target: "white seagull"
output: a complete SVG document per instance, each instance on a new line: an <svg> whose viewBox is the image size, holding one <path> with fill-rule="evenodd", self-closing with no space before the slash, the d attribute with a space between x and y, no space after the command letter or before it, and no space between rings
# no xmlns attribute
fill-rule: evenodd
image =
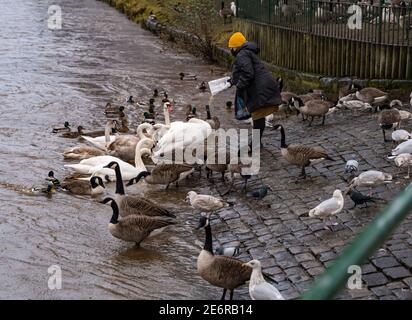
<svg viewBox="0 0 412 320"><path fill-rule="evenodd" d="M350 187L363 186L364 186L373 187L371 186L387 183L391 183L392 181L392 175L379 171L374 170L370 170L360 174L359 176L354 178L350 184Z"/></svg>
<svg viewBox="0 0 412 320"><path fill-rule="evenodd" d="M189 202L193 208L201 211L202 212L208 213L212 213L222 208L231 206L232 204L225 201L225 200L208 195L197 194L195 191L191 191L187 193L186 202Z"/></svg>
<svg viewBox="0 0 412 320"><path fill-rule="evenodd" d="M341 212L344 206L344 198L342 194L341 190L338 189L334 191L332 198L330 198L322 202L317 206L309 211L309 217L320 217L324 220L328 217L332 215L336 215L337 213Z"/></svg>
<svg viewBox="0 0 412 320"><path fill-rule="evenodd" d="M410 166L412 166L412 154L406 153L405 153L397 156L394 160L395 164L399 167L408 167L408 173L405 179L409 179L410 177Z"/></svg>
<svg viewBox="0 0 412 320"><path fill-rule="evenodd" d="M247 263L243 264L252 268L252 272L249 284L249 293L252 300L285 300L279 291L273 286L264 280L263 275L261 271L261 264L259 260L252 260Z"/></svg>

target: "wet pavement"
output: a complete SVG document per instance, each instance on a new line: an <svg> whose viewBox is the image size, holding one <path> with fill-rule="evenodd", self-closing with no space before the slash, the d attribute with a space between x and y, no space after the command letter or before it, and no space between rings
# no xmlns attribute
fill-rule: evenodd
<svg viewBox="0 0 412 320"><path fill-rule="evenodd" d="M191 190L218 195L225 187L216 176L216 183L212 184L204 177L183 182L179 189L148 186L142 184L126 189L131 194L144 194L174 211L180 223L166 231L160 236L143 242L140 249L111 237L106 227L111 215L110 207L99 204L98 200L58 193L49 198L24 195L18 190L43 183L48 170L54 170L59 178L69 174L61 154L63 148L79 144L74 140L66 140L51 134L51 128L67 120L75 126L81 124L88 130L101 129L105 122L104 105L109 101L120 104L130 95L146 103L153 89L166 90L176 106L171 119L183 119L187 103L197 106L200 117L205 117L204 106L209 100L209 95L198 92L197 82L179 81L178 72L197 73L200 80L206 81L220 77L224 71L176 49L145 31L105 4L93 0L79 1L6 1L0 14L0 110L2 121L0 128L0 205L0 298L55 299L218 299L222 291L209 285L196 274L196 258L204 240L203 231L194 231L198 217L184 201L186 193ZM390 200L408 183L386 157L392 146L384 143L374 115L366 114L355 117L348 113L329 116L324 127L316 126L309 128L295 117L277 120L285 126L287 142L300 142L324 147L336 161L317 165L307 170L311 178L296 185L294 181L300 170L282 160L279 153L280 133L268 129L265 133L260 172L249 184L250 189L266 184L275 190L260 202L246 197L240 189L228 196L236 201L235 207L217 213L220 218L211 221L215 246L237 240L242 242L240 259L246 261L252 258L260 259L266 271L273 274L278 288L287 299L297 298L367 223L372 220L381 205L351 210L352 202L346 197L345 209L336 217L339 224L334 232L325 230L320 220L303 216L312 208L331 195L334 189L346 187L344 165L347 159L354 157L359 161L361 170L376 169L396 174L395 182L389 186L374 188L374 195ZM412 280L412 217L408 217L380 250L363 267L364 289L344 291L339 298L358 299L410 299ZM231 110L227 111L224 103L232 98L233 90L217 96L212 105L212 113L219 116L223 128L249 128L248 124L235 121ZM56 31L47 30L47 7L52 4L62 5L63 29ZM49 290L47 269L52 265L62 266L63 281L61 290ZM133 106L126 106L131 124L138 124L144 110ZM245 286L235 292L235 299L249 299ZM161 114L160 101L156 101L157 112ZM404 126L411 131L412 122Z"/></svg>

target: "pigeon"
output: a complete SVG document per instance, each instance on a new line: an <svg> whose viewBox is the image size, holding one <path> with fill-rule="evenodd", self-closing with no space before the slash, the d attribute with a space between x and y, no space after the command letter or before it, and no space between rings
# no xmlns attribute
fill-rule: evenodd
<svg viewBox="0 0 412 320"><path fill-rule="evenodd" d="M252 272L249 284L249 293L252 300L285 300L279 291L273 286L264 280L264 277L261 270L261 264L259 260L252 260L244 264L244 265L252 268Z"/></svg>
<svg viewBox="0 0 412 320"><path fill-rule="evenodd" d="M351 189L348 192L349 195L351 199L354 203L354 205L351 209L355 208L358 205L365 204L365 207L367 207L367 203L369 202L373 202L381 200L382 202L383 200L383 199L375 197L370 197L372 196L365 195L355 190Z"/></svg>
<svg viewBox="0 0 412 320"><path fill-rule="evenodd" d="M358 161L354 160L348 160L345 167L345 173L349 173L352 174L358 171L358 167L359 167Z"/></svg>
<svg viewBox="0 0 412 320"><path fill-rule="evenodd" d="M240 243L235 244L237 245L226 246L222 246L217 248L215 252L216 252L217 255L221 255L231 257L235 257L239 255L240 253Z"/></svg>
<svg viewBox="0 0 412 320"><path fill-rule="evenodd" d="M260 188L252 191L247 194L248 196L259 199L259 200L265 197L270 189L271 192L273 190L268 186L264 186Z"/></svg>

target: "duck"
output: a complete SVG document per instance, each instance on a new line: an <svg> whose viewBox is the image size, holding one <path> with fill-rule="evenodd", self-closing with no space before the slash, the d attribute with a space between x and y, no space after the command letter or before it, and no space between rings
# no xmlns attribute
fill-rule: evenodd
<svg viewBox="0 0 412 320"><path fill-rule="evenodd" d="M392 139L395 143L403 142L407 140L412 138L411 134L407 131L402 129L398 129L398 130L393 131L391 135Z"/></svg>
<svg viewBox="0 0 412 320"><path fill-rule="evenodd" d="M180 73L179 74L180 80L184 80L195 81L197 80L197 75L191 74L186 74L182 72Z"/></svg>
<svg viewBox="0 0 412 320"><path fill-rule="evenodd" d="M292 144L288 145L286 144L285 131L282 125L274 125L274 130L280 130L281 134L281 143L280 147L283 158L290 163L298 166L302 168L301 175L302 178L306 178L305 168L309 166L320 162L325 160L334 161L326 152L326 151L318 147L309 147L302 144Z"/></svg>
<svg viewBox="0 0 412 320"><path fill-rule="evenodd" d="M65 138L69 138L71 139L78 138L83 135L84 131L83 133L84 128L81 125L77 127L77 131L64 132L60 137Z"/></svg>
<svg viewBox="0 0 412 320"><path fill-rule="evenodd" d="M144 123L148 123L152 125L153 127L156 123L155 120L152 115L148 112L144 112L143 115L142 125Z"/></svg>
<svg viewBox="0 0 412 320"><path fill-rule="evenodd" d="M158 164L153 168L151 172L146 172L145 181L147 183L153 185L157 184L166 185L166 190L168 189L170 184L175 183L178 187L178 182L194 172L194 167L190 165L184 164ZM139 177L138 176L128 181L127 186L133 185L139 181Z"/></svg>
<svg viewBox="0 0 412 320"><path fill-rule="evenodd" d="M233 206L233 203L226 202L225 200L208 195L198 194L194 191L189 191L186 197L185 201L190 203L191 207L201 211L201 212L210 213L210 214L216 211L226 207Z"/></svg>
<svg viewBox="0 0 412 320"><path fill-rule="evenodd" d="M79 180L75 179L68 181L63 182L61 186L62 189L76 195L90 195L94 196L95 195L101 194L105 191L105 186L102 178L97 176L92 176L89 181L85 180Z"/></svg>
<svg viewBox="0 0 412 320"><path fill-rule="evenodd" d="M59 180L54 176L54 171L49 171L48 176L45 181L52 182L55 188L57 189L61 188L61 184Z"/></svg>
<svg viewBox="0 0 412 320"><path fill-rule="evenodd" d="M391 183L392 181L392 175L380 171L374 170L370 170L360 174L359 176L354 178L351 182L349 188L354 187L368 186L369 187L382 184Z"/></svg>
<svg viewBox="0 0 412 320"><path fill-rule="evenodd" d="M147 238L157 235L168 226L176 224L173 220L161 217L154 217L142 215L131 215L119 218L119 208L116 202L113 198L107 197L101 203L105 204L110 203L113 213L108 226L109 231L113 237L120 239L127 242L135 242L137 247L139 247L141 242Z"/></svg>
<svg viewBox="0 0 412 320"><path fill-rule="evenodd" d="M205 121L210 125L212 129L217 130L220 128L220 121L218 117L216 116L211 116L210 106L208 105L206 105L206 112L207 116Z"/></svg>
<svg viewBox="0 0 412 320"><path fill-rule="evenodd" d="M264 279L261 269L261 264L259 260L255 259L243 264L246 266L252 268L252 271L249 283L249 294L252 300L285 300L281 294L278 289L273 286Z"/></svg>
<svg viewBox="0 0 412 320"><path fill-rule="evenodd" d="M325 97L324 96L322 92L310 92L305 94L299 95L298 96L298 97L305 105L308 101L313 100L324 100Z"/></svg>
<svg viewBox="0 0 412 320"><path fill-rule="evenodd" d="M107 103L105 107L105 112L104 112L107 117L119 116L117 115L121 113L119 112L123 112L125 108L124 106L114 106L110 103Z"/></svg>
<svg viewBox="0 0 412 320"><path fill-rule="evenodd" d="M192 107L192 105L188 104L190 105L187 105L186 117L186 121L188 121L193 118L196 118L197 116L196 111L197 111L196 107Z"/></svg>
<svg viewBox="0 0 412 320"><path fill-rule="evenodd" d="M388 156L388 159L393 159L397 156L404 153L412 153L412 140L410 139L400 144L394 149L391 152Z"/></svg>
<svg viewBox="0 0 412 320"><path fill-rule="evenodd" d="M128 99L125 101L129 104L135 104L134 98L131 94Z"/></svg>
<svg viewBox="0 0 412 320"><path fill-rule="evenodd" d="M129 131L129 123L127 115L123 112L122 111L119 115L118 120L118 126L116 127L116 131L120 133L128 133Z"/></svg>
<svg viewBox="0 0 412 320"><path fill-rule="evenodd" d="M238 287L249 281L252 273L252 268L248 266L245 266L244 262L233 257L229 257L221 255L214 255L213 251L212 232L209 217L201 215L197 230L204 228L206 236L204 246L197 259L197 271L202 278L211 284L218 287L223 288L223 294L220 300L224 300L228 289L230 292L230 300L233 300L234 290Z"/></svg>
<svg viewBox="0 0 412 320"><path fill-rule="evenodd" d="M159 91L156 87L153 91L152 97L155 98L159 97Z"/></svg>
<svg viewBox="0 0 412 320"><path fill-rule="evenodd" d="M87 159L92 157L101 156L105 155L105 152L98 148L93 147L82 144L82 145L74 147L67 148L63 151L63 155L64 159L81 160Z"/></svg>
<svg viewBox="0 0 412 320"><path fill-rule="evenodd" d="M306 118L311 117L310 121L309 126L312 124L314 117L322 117L322 126L325 122L326 115L329 114L335 110L333 106L335 105L331 102L328 101L317 99L308 100L305 104L301 98L293 98L292 96L291 100L298 113L302 113L302 117L306 115Z"/></svg>
<svg viewBox="0 0 412 320"><path fill-rule="evenodd" d="M198 88L201 92L205 92L207 89L207 88L206 84L203 80L198 87Z"/></svg>
<svg viewBox="0 0 412 320"><path fill-rule="evenodd" d="M61 128L57 127L52 129L52 132L55 133L66 132L70 132L71 130L69 122L65 121L67 122L64 122L64 127L59 127Z"/></svg>
<svg viewBox="0 0 412 320"><path fill-rule="evenodd" d="M163 217L176 218L176 216L168 210L148 199L144 197L136 196L130 196L125 194L121 169L117 162L113 161L104 167L114 170L116 174L116 184L115 199L117 204L119 208L119 212L120 216L125 217L131 215L135 215L158 216ZM147 171L143 171L138 175L137 179L139 180L142 178L147 176Z"/></svg>
<svg viewBox="0 0 412 320"><path fill-rule="evenodd" d="M65 167L70 168L81 174L86 174L97 175L101 177L106 177L107 175L112 182L116 179L116 174L114 170L108 168L104 168L108 163L112 162L116 162L119 164L122 174L123 179L128 181L143 171L147 171L145 166L142 160L142 155L147 153L149 154L151 153L150 149L153 147L154 143L153 139L146 138L139 141L140 142L136 145L135 154L135 166L132 165L118 158L111 156L100 156L94 157L87 159L82 160L79 164L73 164L65 165Z"/></svg>
<svg viewBox="0 0 412 320"><path fill-rule="evenodd" d="M384 110L379 114L378 119L378 123L380 126L383 134L384 142L390 141L386 139L385 131L391 129L399 129L401 120L401 116L398 110L396 109L391 109L389 110Z"/></svg>
<svg viewBox="0 0 412 320"><path fill-rule="evenodd" d="M226 105L226 108L230 110L233 106L233 102L231 101L227 101L225 105Z"/></svg>
<svg viewBox="0 0 412 320"><path fill-rule="evenodd" d="M54 193L57 191L57 190L52 181L48 181L47 183L47 187L40 188L38 187L32 187L28 193L32 195L44 195L49 197Z"/></svg>
<svg viewBox="0 0 412 320"><path fill-rule="evenodd" d="M333 194L332 198L330 198L322 202L314 208L309 211L309 217L313 217L311 218L317 217L322 218L324 222L326 220L325 219L337 214L341 212L344 206L344 198L341 190L338 189L333 192Z"/></svg>
<svg viewBox="0 0 412 320"><path fill-rule="evenodd" d="M410 168L412 164L412 154L408 153L402 153L395 157L394 161L397 167L407 167L408 169L408 173L405 179L409 179L410 177Z"/></svg>

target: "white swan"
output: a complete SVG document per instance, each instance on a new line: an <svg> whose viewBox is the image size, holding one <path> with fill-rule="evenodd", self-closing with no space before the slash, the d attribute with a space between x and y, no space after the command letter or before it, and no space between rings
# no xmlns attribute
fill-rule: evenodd
<svg viewBox="0 0 412 320"><path fill-rule="evenodd" d="M113 161L118 163L122 173L122 180L129 180L136 176L142 171L146 171L146 168L141 158L142 154L151 153L151 149L154 144L154 140L146 138L139 141L140 142L136 145L135 154L135 166L132 165L118 158L111 156L100 156L87 159L83 160L78 164L69 165L65 165L65 167L70 168L82 174L90 174L93 176L97 176L104 177L108 176L111 181L115 181L116 177L115 171L113 169L105 168L103 167Z"/></svg>
<svg viewBox="0 0 412 320"><path fill-rule="evenodd" d="M93 137L86 136L82 136L82 138L91 144L95 147L100 149L104 151L106 151L106 149L107 145L114 141L116 137L115 135L110 135L110 134L112 130L116 126L114 121L109 121L106 123L105 130L105 135L103 136L93 138Z"/></svg>

